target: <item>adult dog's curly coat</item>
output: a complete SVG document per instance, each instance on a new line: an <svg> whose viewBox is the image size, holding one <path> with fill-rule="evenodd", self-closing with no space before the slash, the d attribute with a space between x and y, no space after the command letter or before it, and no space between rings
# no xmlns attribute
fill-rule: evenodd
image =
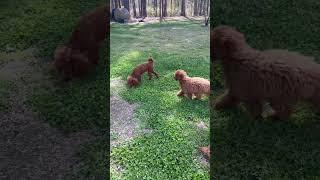
<svg viewBox="0 0 320 180"><path fill-rule="evenodd" d="M270 50L260 51L252 48L247 44L243 34L231 27L227 26L220 26L215 28L211 34L211 50L212 60L221 59L222 66L224 71L226 91L216 102L214 106L217 109L235 106L242 102L253 118L261 117L263 103L268 102L275 111L274 118L279 119L289 119L293 106L299 101L307 101L320 108L320 65L315 62L312 57L307 57L295 52L290 52L286 50Z"/></svg>
<svg viewBox="0 0 320 180"><path fill-rule="evenodd" d="M154 70L154 60L150 57L147 62L139 65L135 67L135 68L131 74L127 79L128 86L131 87L139 85L141 81L141 77L143 73L147 72L150 80L152 79L152 74L154 74L158 79L158 75Z"/></svg>
<svg viewBox="0 0 320 180"><path fill-rule="evenodd" d="M85 75L88 71L91 65L98 64L99 56L99 51L100 47L107 35L109 28L109 24L108 20L109 14L109 5L104 5L94 9L94 10L81 17L75 28L69 41L65 46L58 47L55 52L55 65L59 72L63 73L64 79L67 80L71 79L73 77L77 77Z"/></svg>
<svg viewBox="0 0 320 180"><path fill-rule="evenodd" d="M201 99L202 95L209 95L210 93L210 81L206 79L198 77L189 77L185 71L183 70L177 70L175 73L175 80L179 81L180 86L181 90L178 92L177 96L182 96L186 95L190 98L192 99L193 95L195 95L197 99Z"/></svg>

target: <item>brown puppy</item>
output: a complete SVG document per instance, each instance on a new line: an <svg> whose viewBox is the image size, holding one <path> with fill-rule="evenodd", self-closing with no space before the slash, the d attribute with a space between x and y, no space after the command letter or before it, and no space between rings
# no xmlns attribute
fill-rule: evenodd
<svg viewBox="0 0 320 180"><path fill-rule="evenodd" d="M304 56L298 53L292 52L285 50L272 50L260 51L252 48L247 44L243 34L228 26L220 26L215 28L211 34L211 50L212 60L221 59L225 80L226 92L215 103L214 108L219 109L235 106L242 102L253 118L261 117L262 111L262 106L264 102L269 102L275 112L274 117L277 119L288 119L291 113L293 106L299 101L309 101L319 108L320 106L320 65L314 62L313 58Z"/></svg>
<svg viewBox="0 0 320 180"><path fill-rule="evenodd" d="M152 74L154 74L158 79L158 75L154 70L154 60L150 57L147 62L139 65L135 67L135 68L131 74L127 79L128 86L131 87L139 85L141 81L141 77L143 73L147 72L150 80L152 79Z"/></svg>
<svg viewBox="0 0 320 180"><path fill-rule="evenodd" d="M71 79L73 77L78 77L79 73L82 77L86 73L92 64L98 64L99 56L99 51L100 47L107 35L109 28L108 18L109 16L109 5L104 5L99 7L81 17L75 28L69 41L64 47L58 47L55 52L55 64L57 69L64 74L64 79L67 80Z"/></svg>
<svg viewBox="0 0 320 180"><path fill-rule="evenodd" d="M198 77L189 77L185 71L183 70L177 70L175 73L175 80L179 81L180 86L181 90L178 92L177 96L182 96L186 95L190 98L192 99L193 95L195 95L197 99L201 99L202 95L210 95L210 81L206 79Z"/></svg>

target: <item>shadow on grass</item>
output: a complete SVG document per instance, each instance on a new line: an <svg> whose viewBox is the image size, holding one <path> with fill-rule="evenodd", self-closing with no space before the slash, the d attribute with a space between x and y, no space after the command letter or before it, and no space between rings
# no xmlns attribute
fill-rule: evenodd
<svg viewBox="0 0 320 180"><path fill-rule="evenodd" d="M238 108L224 111L212 111L212 116L211 129L214 134L212 143L213 145L213 154L217 154L213 159L213 167L214 177L219 178L241 177L244 178L286 178L293 179L297 178L318 177L320 170L318 164L320 157L320 144L318 143L320 139L320 127L319 118L307 108L300 108L299 111L292 116L292 121L286 122L274 122L269 119L262 121L252 121L246 112Z"/></svg>

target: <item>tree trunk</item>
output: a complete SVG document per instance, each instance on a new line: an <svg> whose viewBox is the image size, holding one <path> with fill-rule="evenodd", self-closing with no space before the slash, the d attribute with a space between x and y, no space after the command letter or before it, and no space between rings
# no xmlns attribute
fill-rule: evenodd
<svg viewBox="0 0 320 180"><path fill-rule="evenodd" d="M182 0L181 5L181 14L179 15L184 16L186 16L186 7L185 9L186 5L185 0Z"/></svg>
<svg viewBox="0 0 320 180"><path fill-rule="evenodd" d="M147 12L146 5L146 3L147 5L146 0L141 0L142 10L142 17L147 17Z"/></svg>
<svg viewBox="0 0 320 180"><path fill-rule="evenodd" d="M139 17L143 16L142 15L141 4L141 0L138 0L138 4L139 12Z"/></svg>
<svg viewBox="0 0 320 180"><path fill-rule="evenodd" d="M198 16L199 15L198 12L198 0L194 0L194 16Z"/></svg>
<svg viewBox="0 0 320 180"><path fill-rule="evenodd" d="M167 17L167 0L163 0L163 9L162 7L163 13L162 12L163 16L163 17Z"/></svg>
<svg viewBox="0 0 320 180"><path fill-rule="evenodd" d="M135 19L137 16L136 8L136 4L135 1L137 0L132 0L133 4L133 11Z"/></svg>
<svg viewBox="0 0 320 180"><path fill-rule="evenodd" d="M171 8L171 12L170 16L173 16L173 0L171 0L171 6L170 10Z"/></svg>
<svg viewBox="0 0 320 180"><path fill-rule="evenodd" d="M161 24L163 17L162 5L163 7L163 0L160 0L159 9L160 17L161 18L159 19Z"/></svg>
<svg viewBox="0 0 320 180"><path fill-rule="evenodd" d="M124 8L126 8L129 12L130 13L129 0L123 0L122 2L124 6Z"/></svg>
<svg viewBox="0 0 320 180"><path fill-rule="evenodd" d="M209 16L209 14L210 2L211 1L207 0L207 4L206 11L207 16Z"/></svg>
<svg viewBox="0 0 320 180"><path fill-rule="evenodd" d="M121 5L121 0L118 0L118 7L121 8L122 4Z"/></svg>

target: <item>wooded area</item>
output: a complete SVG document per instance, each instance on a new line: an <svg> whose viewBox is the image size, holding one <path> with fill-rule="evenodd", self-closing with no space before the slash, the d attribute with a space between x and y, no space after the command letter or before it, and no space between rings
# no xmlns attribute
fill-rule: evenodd
<svg viewBox="0 0 320 180"><path fill-rule="evenodd" d="M130 15L136 18L141 17L158 17L181 16L208 16L210 8L210 4L209 0L112 0L111 5L112 9L124 7L130 12Z"/></svg>

